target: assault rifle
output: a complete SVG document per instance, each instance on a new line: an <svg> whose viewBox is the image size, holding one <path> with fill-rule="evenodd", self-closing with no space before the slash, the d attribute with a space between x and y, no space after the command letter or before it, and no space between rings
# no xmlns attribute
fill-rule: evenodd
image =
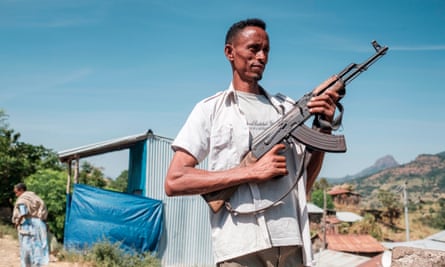
<svg viewBox="0 0 445 267"><path fill-rule="evenodd" d="M379 45L376 41L371 41L376 53L361 64L352 63L336 75L336 79L326 85L320 86L305 95L295 103L293 108L281 118L254 138L251 149L240 164L241 167L256 161L269 151L275 145L281 143L286 143L288 139L292 137L304 144L311 149L329 152L334 152L341 153L346 151L345 139L343 135L332 135L319 132L308 127L304 124L312 115L309 111L307 104L313 96L318 96L330 89L333 90L333 86L339 79L346 85L363 72L376 61L386 54L388 47ZM224 205L229 199L237 189L238 185L224 189L212 192L202 195L214 213L219 211ZM335 124L341 125L341 113L335 120ZM337 107L342 111L341 103L337 103ZM343 91L338 92L342 97L345 92L342 87ZM327 126L325 121L323 128L335 128ZM319 121L324 122L319 117Z"/></svg>

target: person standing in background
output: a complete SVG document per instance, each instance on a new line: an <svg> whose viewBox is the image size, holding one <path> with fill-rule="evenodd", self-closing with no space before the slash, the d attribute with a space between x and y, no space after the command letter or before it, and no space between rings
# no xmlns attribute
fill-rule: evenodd
<svg viewBox="0 0 445 267"><path fill-rule="evenodd" d="M29 191L24 183L20 183L14 186L14 192L17 197L13 212L12 222L13 222L18 232L20 248L21 267L30 267L47 265L49 262L49 257L48 236L46 223L48 212L45 204L43 200L33 192Z"/></svg>

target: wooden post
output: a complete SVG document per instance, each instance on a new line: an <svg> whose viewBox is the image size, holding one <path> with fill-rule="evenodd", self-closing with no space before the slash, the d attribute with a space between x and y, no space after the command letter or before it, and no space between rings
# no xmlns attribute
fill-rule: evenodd
<svg viewBox="0 0 445 267"><path fill-rule="evenodd" d="M405 221L406 233L406 241L410 241L410 234L409 223L408 206L407 186L407 181L406 180L403 188L404 204Z"/></svg>
<svg viewBox="0 0 445 267"><path fill-rule="evenodd" d="M79 158L76 158L74 162L74 183L77 184L78 184L79 181L78 180L79 176L78 178L79 174Z"/></svg>
<svg viewBox="0 0 445 267"><path fill-rule="evenodd" d="M326 188L324 188L323 191L323 221L322 225L323 235L323 245L322 249L325 250L326 248L326 221L327 205L326 192Z"/></svg>
<svg viewBox="0 0 445 267"><path fill-rule="evenodd" d="M72 163L70 159L67 163L68 165L68 172L67 179L66 190L66 194L69 194L70 192L71 175L72 171L71 165Z"/></svg>

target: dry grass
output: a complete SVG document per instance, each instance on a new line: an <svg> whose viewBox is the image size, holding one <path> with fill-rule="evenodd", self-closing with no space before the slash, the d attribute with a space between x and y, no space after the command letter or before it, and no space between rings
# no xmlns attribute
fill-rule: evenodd
<svg viewBox="0 0 445 267"><path fill-rule="evenodd" d="M414 211L409 211L409 236L410 240L418 240L423 239L440 231L442 229L435 229L428 226L421 222L421 218L427 218L432 215L429 212L430 208L437 210L441 207L436 203L431 204L425 204L421 210ZM401 217L395 221L395 229L390 227L385 223L379 223L382 230L384 240L391 240L395 242L401 242L406 241L406 234L405 215L403 210L401 216ZM355 206L337 205L336 203L336 210L341 211L346 211L353 212L357 214L362 213L359 207Z"/></svg>

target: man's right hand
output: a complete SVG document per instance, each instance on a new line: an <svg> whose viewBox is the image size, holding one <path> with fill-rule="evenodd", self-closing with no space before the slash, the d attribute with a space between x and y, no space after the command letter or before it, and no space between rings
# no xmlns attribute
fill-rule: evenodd
<svg viewBox="0 0 445 267"><path fill-rule="evenodd" d="M251 174L249 176L254 178L251 182L259 183L264 182L278 176L283 176L288 174L286 163L286 157L280 153L287 148L284 144L277 144L269 151L265 154L258 160L252 160L251 153L247 156L251 158L244 162L244 165Z"/></svg>

